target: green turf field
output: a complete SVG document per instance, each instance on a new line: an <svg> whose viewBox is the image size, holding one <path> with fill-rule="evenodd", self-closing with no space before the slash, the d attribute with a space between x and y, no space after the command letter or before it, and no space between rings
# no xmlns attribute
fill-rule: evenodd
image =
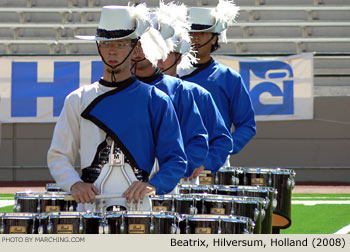
<svg viewBox="0 0 350 252"><path fill-rule="evenodd" d="M331 234L350 224L350 194L293 194L292 203L292 225L287 229L281 230L281 234ZM0 194L0 204L2 200L13 200L13 194ZM0 212L12 212L13 206L6 206L4 207L0 207Z"/></svg>

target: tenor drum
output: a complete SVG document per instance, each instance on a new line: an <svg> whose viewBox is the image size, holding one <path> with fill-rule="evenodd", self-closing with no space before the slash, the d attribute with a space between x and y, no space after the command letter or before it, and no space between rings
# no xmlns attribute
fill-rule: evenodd
<svg viewBox="0 0 350 252"><path fill-rule="evenodd" d="M181 234L249 234L253 233L254 225L248 217L237 216L211 215L200 214L196 215L181 215L182 220L180 223Z"/></svg>
<svg viewBox="0 0 350 252"><path fill-rule="evenodd" d="M65 196L69 196L69 194L64 192L16 192L14 199L15 199L14 212L27 212L36 213L58 211L76 211L77 204L74 200L66 201L64 199Z"/></svg>
<svg viewBox="0 0 350 252"><path fill-rule="evenodd" d="M265 215L265 209L266 201L260 198L250 197L231 196L213 195L202 195L198 201L196 206L199 214L227 215L234 215L248 217L255 223L254 233L261 233L261 227L263 219Z"/></svg>
<svg viewBox="0 0 350 252"><path fill-rule="evenodd" d="M99 234L102 229L102 218L99 214L82 212L51 212L39 216L39 223L38 234Z"/></svg>
<svg viewBox="0 0 350 252"><path fill-rule="evenodd" d="M272 226L277 227L283 229L288 228L291 224L291 202L292 190L295 185L295 174L294 170L289 169L271 168L235 168L241 170L241 174L239 178L239 183L242 185L263 186L267 186L275 188L278 192L277 197L277 204L273 214L272 222Z"/></svg>
<svg viewBox="0 0 350 252"><path fill-rule="evenodd" d="M38 232L38 219L36 214L32 213L3 213L0 217L0 234L37 234Z"/></svg>
<svg viewBox="0 0 350 252"><path fill-rule="evenodd" d="M109 233L116 234L175 234L180 233L177 222L179 221L176 214L172 212L163 212L141 211L124 211L122 212L114 212L108 213L105 217L108 227L107 229Z"/></svg>
<svg viewBox="0 0 350 252"><path fill-rule="evenodd" d="M273 212L277 205L277 191L274 187L258 186L224 186L218 185L214 187L213 191L215 194L222 195L244 196L260 198L264 199L266 203L264 211L265 215L262 222L261 233L266 234L272 233L272 222Z"/></svg>

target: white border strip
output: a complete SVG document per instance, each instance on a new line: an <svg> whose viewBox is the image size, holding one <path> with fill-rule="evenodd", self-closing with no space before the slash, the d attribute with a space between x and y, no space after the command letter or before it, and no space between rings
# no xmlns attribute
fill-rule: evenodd
<svg viewBox="0 0 350 252"><path fill-rule="evenodd" d="M14 205L14 200L0 200L0 207L4 207Z"/></svg>
<svg viewBox="0 0 350 252"><path fill-rule="evenodd" d="M350 233L350 225L348 225L342 228L333 234L346 234Z"/></svg>
<svg viewBox="0 0 350 252"><path fill-rule="evenodd" d="M301 200L292 200L292 205L309 205L309 206L321 204L328 204L332 205L345 204L350 204L350 201L344 201L346 200L341 201L331 200L321 200L323 201L315 200L311 201Z"/></svg>

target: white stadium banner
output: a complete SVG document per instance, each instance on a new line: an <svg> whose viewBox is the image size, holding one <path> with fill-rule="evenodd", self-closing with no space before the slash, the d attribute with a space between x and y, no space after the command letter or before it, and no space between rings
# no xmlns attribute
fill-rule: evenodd
<svg viewBox="0 0 350 252"><path fill-rule="evenodd" d="M232 68L240 73L250 94L255 111L257 121L278 120L288 120L313 119L313 55L311 52L287 57L279 58L260 58L254 59L242 57L219 56L215 57L215 60Z"/></svg>
<svg viewBox="0 0 350 252"><path fill-rule="evenodd" d="M83 85L87 85L99 79L103 73L103 65L99 57L84 56L74 57L63 56L49 57L21 57L0 57L0 122L6 123L17 122L55 122L60 114L66 96L72 91ZM246 86L250 93L256 114L256 120L290 120L313 119L313 55L309 53L281 58L271 58L253 59L224 56L216 56L216 60L231 67L241 74Z"/></svg>

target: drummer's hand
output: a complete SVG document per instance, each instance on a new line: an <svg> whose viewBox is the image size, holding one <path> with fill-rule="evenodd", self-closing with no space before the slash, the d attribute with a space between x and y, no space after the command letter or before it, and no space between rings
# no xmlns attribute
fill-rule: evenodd
<svg viewBox="0 0 350 252"><path fill-rule="evenodd" d="M203 171L204 171L204 166L202 165L199 167L194 169L194 170L190 178L189 178L190 180L195 179L196 179L199 174Z"/></svg>
<svg viewBox="0 0 350 252"><path fill-rule="evenodd" d="M94 202L95 200L95 195L100 193L98 191L98 190L95 185L90 183L86 183L79 181L72 185L71 190L71 194L77 203L87 203Z"/></svg>
<svg viewBox="0 0 350 252"><path fill-rule="evenodd" d="M126 198L128 203L132 203L131 202L133 198L137 203L139 199L143 199L147 193L151 193L156 191L155 187L152 185L146 182L135 181L123 194L122 196Z"/></svg>

